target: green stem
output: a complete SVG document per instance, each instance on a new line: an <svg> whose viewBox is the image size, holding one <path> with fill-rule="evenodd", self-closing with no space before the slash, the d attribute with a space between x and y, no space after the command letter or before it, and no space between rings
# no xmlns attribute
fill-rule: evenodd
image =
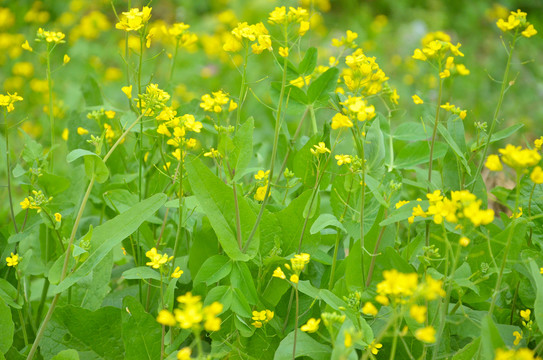
<svg viewBox="0 0 543 360"><path fill-rule="evenodd" d="M514 37L509 49L508 59L504 73L498 102L494 114L486 141L483 149L483 153L471 184L471 191L473 192L477 178L477 177L481 172L488 150L489 145L491 141L492 134L493 134L503 101L506 89L508 82L508 78L514 50L517 37L516 31Z"/></svg>
<svg viewBox="0 0 543 360"><path fill-rule="evenodd" d="M299 306L299 298L298 287L298 283L296 283L295 289L296 307L295 320L294 333L293 348L292 359L295 360L296 356L297 335L298 327Z"/></svg>
<svg viewBox="0 0 543 360"><path fill-rule="evenodd" d="M173 255L174 257L172 263L172 267L171 271L173 272L175 269L176 259L180 241L183 233L182 229L183 221L183 179L184 163L184 159L182 155L180 161L178 165L177 174L179 180L178 201L179 210L178 213L179 217L178 218L178 224L174 246Z"/></svg>
<svg viewBox="0 0 543 360"><path fill-rule="evenodd" d="M358 135L352 127L351 129L358 150L359 156L362 162L362 172L361 193L360 216L359 215L360 227L360 235L361 257L361 269L362 279L366 278L365 277L364 254L365 252L364 225L364 219L365 197L365 152L364 145L365 139L363 135L361 141L358 136Z"/></svg>
<svg viewBox="0 0 543 360"><path fill-rule="evenodd" d="M241 81L240 90L238 101L239 101L238 107L236 113L236 124L234 130L236 132L241 122L241 111L243 103L244 103L246 91L246 73L249 47L247 43L245 43L245 48L244 61Z"/></svg>
<svg viewBox="0 0 543 360"><path fill-rule="evenodd" d="M47 48L46 67L47 65L46 73L48 86L49 96L49 114L51 137L51 146L50 144L51 149L54 147L55 139L54 135L55 131L54 113L53 108L53 93L51 73L50 58L51 51L49 43L47 43ZM51 155L50 160L49 169L52 173L53 167L54 156Z"/></svg>
<svg viewBox="0 0 543 360"><path fill-rule="evenodd" d="M531 217L531 208L532 200L534 192L536 185L536 183L535 182L530 193L528 205L528 216ZM529 234L529 238L527 243L529 247L530 246L532 245L533 227L530 227Z"/></svg>
<svg viewBox="0 0 543 360"><path fill-rule="evenodd" d="M4 113L4 132L6 148L6 169L7 175L6 173L7 180L8 194L10 209L10 213L12 222L16 233L18 233L18 228L15 219L13 204L11 189L11 168L9 152L9 147L8 126L7 115L7 111L4 107L3 115Z"/></svg>
<svg viewBox="0 0 543 360"><path fill-rule="evenodd" d="M395 358L395 353L397 348L398 332L398 325L396 320L395 322L395 326L393 326L393 330L394 334L393 339L389 360L394 360Z"/></svg>

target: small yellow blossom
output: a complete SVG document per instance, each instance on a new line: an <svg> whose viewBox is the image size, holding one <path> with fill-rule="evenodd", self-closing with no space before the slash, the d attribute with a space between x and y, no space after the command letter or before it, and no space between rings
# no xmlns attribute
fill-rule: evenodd
<svg viewBox="0 0 543 360"><path fill-rule="evenodd" d="M416 60L426 61L427 60L427 56L419 49L415 49L412 58Z"/></svg>
<svg viewBox="0 0 543 360"><path fill-rule="evenodd" d="M374 339L369 346L369 348L370 350L373 355L377 355L379 351L383 346L381 343L376 343Z"/></svg>
<svg viewBox="0 0 543 360"><path fill-rule="evenodd" d="M29 44L28 40L26 40L21 46L23 49L31 52L33 51L33 49Z"/></svg>
<svg viewBox="0 0 543 360"><path fill-rule="evenodd" d="M534 141L534 146L535 146L537 150L541 150L541 149L543 145L543 136L539 138Z"/></svg>
<svg viewBox="0 0 543 360"><path fill-rule="evenodd" d="M347 349L353 345L353 341L351 333L345 330L344 333L344 344Z"/></svg>
<svg viewBox="0 0 543 360"><path fill-rule="evenodd" d="M307 323L306 324L301 326L301 330L305 332L312 333L316 332L318 330L321 319L315 320L317 319L311 318L307 321Z"/></svg>
<svg viewBox="0 0 543 360"><path fill-rule="evenodd" d="M402 206L407 204L410 202L405 200L401 200L399 201L395 204L395 208L398 209L402 207Z"/></svg>
<svg viewBox="0 0 543 360"><path fill-rule="evenodd" d="M319 142L318 145L314 145L314 149L310 149L311 153L316 156L326 153L330 153L330 151L326 146L324 142Z"/></svg>
<svg viewBox="0 0 543 360"><path fill-rule="evenodd" d="M64 128L62 134L61 133L61 138L65 141L67 141L69 136L69 132L68 128Z"/></svg>
<svg viewBox="0 0 543 360"><path fill-rule="evenodd" d="M191 351L190 347L184 347L178 352L176 356L177 360L190 360L191 358L192 351Z"/></svg>
<svg viewBox="0 0 543 360"><path fill-rule="evenodd" d="M514 331L513 334L515 337L515 339L513 343L516 347L519 344L523 337L521 332L520 334L518 331Z"/></svg>
<svg viewBox="0 0 543 360"><path fill-rule="evenodd" d="M264 201L267 189L267 185L263 186L258 186L254 196L254 199L258 201ZM268 196L272 195L271 194L271 190L269 195L268 193Z"/></svg>
<svg viewBox="0 0 543 360"><path fill-rule="evenodd" d="M158 253L156 248L154 246L153 248L146 252L146 256L151 260L145 264L148 266L151 266L152 268L157 269L159 268L166 263L172 260L174 256L168 257L168 255L166 254L162 254Z"/></svg>
<svg viewBox="0 0 543 360"><path fill-rule="evenodd" d="M86 129L82 127L78 127L77 129L77 133L80 135L85 135L89 133L90 132Z"/></svg>
<svg viewBox="0 0 543 360"><path fill-rule="evenodd" d="M254 176L255 179L258 180L265 180L267 179L270 172L270 170L265 171L261 170L259 170Z"/></svg>
<svg viewBox="0 0 543 360"><path fill-rule="evenodd" d="M530 320L531 310L529 309L525 309L527 310L522 310L520 311L520 315L525 321L529 321Z"/></svg>
<svg viewBox="0 0 543 360"><path fill-rule="evenodd" d="M280 267L277 267L274 271L272 276L275 277L282 279L286 279L286 277L284 273Z"/></svg>
<svg viewBox="0 0 543 360"><path fill-rule="evenodd" d="M332 119L331 128L335 130L336 129L346 127L351 127L354 125L353 124L350 119L346 116L340 113L336 113Z"/></svg>
<svg viewBox="0 0 543 360"><path fill-rule="evenodd" d="M439 77L443 79L444 78L450 77L451 74L449 70L447 69L443 70L443 71L439 73Z"/></svg>
<svg viewBox="0 0 543 360"><path fill-rule="evenodd" d="M181 271L179 266L177 266L171 275L172 278L180 278L180 277L184 272L182 270Z"/></svg>
<svg viewBox="0 0 543 360"><path fill-rule="evenodd" d="M137 8L133 8L126 12L122 12L119 21L115 27L118 29L123 30L127 32L140 30L147 23L151 16L151 12L152 8L144 6L141 11Z"/></svg>
<svg viewBox="0 0 543 360"><path fill-rule="evenodd" d="M128 99L131 99L132 97L132 85L128 86L125 86L121 88L122 92L125 94Z"/></svg>
<svg viewBox="0 0 543 360"><path fill-rule="evenodd" d="M349 155L335 155L335 159L337 160L337 165L340 166L344 164L350 164L352 160L352 157Z"/></svg>
<svg viewBox="0 0 543 360"><path fill-rule="evenodd" d="M288 47L280 47L279 50L279 55L282 57L288 57L289 55L289 51Z"/></svg>
<svg viewBox="0 0 543 360"><path fill-rule="evenodd" d="M116 113L115 111L109 110L104 112L106 113L105 114L108 119L113 119L115 117Z"/></svg>
<svg viewBox="0 0 543 360"><path fill-rule="evenodd" d="M57 213L54 214L55 220L57 222L61 222L62 216L61 214L57 212Z"/></svg>
<svg viewBox="0 0 543 360"><path fill-rule="evenodd" d="M412 96L413 102L418 105L421 104L425 103L424 102L419 96L415 94L415 95Z"/></svg>
<svg viewBox="0 0 543 360"><path fill-rule="evenodd" d="M434 343L436 340L435 336L436 330L431 326L426 326L428 327L421 328L415 331L415 338L419 340L426 343Z"/></svg>
<svg viewBox="0 0 543 360"><path fill-rule="evenodd" d="M503 166L500 161L500 159L498 155L492 154L493 155L489 155L485 163L485 166L491 171L501 171L503 170Z"/></svg>
<svg viewBox="0 0 543 360"><path fill-rule="evenodd" d="M20 261L20 259L19 255L15 254L12 252L10 257L8 257L6 258L7 266L12 267L14 267L18 265Z"/></svg>
<svg viewBox="0 0 543 360"><path fill-rule="evenodd" d="M426 318L427 309L426 306L412 305L410 308L410 316L416 321L421 324L425 322Z"/></svg>
<svg viewBox="0 0 543 360"><path fill-rule="evenodd" d="M464 236L460 238L459 241L460 246L465 247L467 247L470 243L470 239Z"/></svg>
<svg viewBox="0 0 543 360"><path fill-rule="evenodd" d="M536 31L532 24L530 24L525 30L521 32L522 36L528 38L537 34L537 29Z"/></svg>
<svg viewBox="0 0 543 360"><path fill-rule="evenodd" d="M540 166L536 166L533 170L530 175L530 179L536 184L542 184L543 182L543 171L541 167Z"/></svg>
<svg viewBox="0 0 543 360"><path fill-rule="evenodd" d="M376 316L378 313L378 309L370 302L366 302L362 308L361 312L367 315Z"/></svg>
<svg viewBox="0 0 543 360"><path fill-rule="evenodd" d="M290 277L290 281L293 283L297 284L299 281L299 275L295 274L292 274Z"/></svg>
<svg viewBox="0 0 543 360"><path fill-rule="evenodd" d="M66 53L63 58L63 64L65 65L70 62L71 59Z"/></svg>
<svg viewBox="0 0 543 360"><path fill-rule="evenodd" d="M177 324L175 318L171 312L167 310L163 309L159 313L157 317L157 322L163 325L169 326L173 326Z"/></svg>

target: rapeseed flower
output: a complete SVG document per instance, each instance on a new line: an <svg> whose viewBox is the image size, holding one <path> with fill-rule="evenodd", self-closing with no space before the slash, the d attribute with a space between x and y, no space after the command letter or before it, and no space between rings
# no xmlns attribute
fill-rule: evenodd
<svg viewBox="0 0 543 360"><path fill-rule="evenodd" d="M139 8L131 8L128 12L124 12L123 11L118 23L114 26L118 29L123 30L127 32L133 31L137 31L144 27L150 19L151 15L152 8L145 6L140 11Z"/></svg>
<svg viewBox="0 0 543 360"><path fill-rule="evenodd" d="M7 266L12 267L14 267L18 265L21 259L18 255L11 252L11 256L6 258Z"/></svg>
<svg viewBox="0 0 543 360"><path fill-rule="evenodd" d="M21 101L24 99L20 96L18 96L17 92L13 93L14 94L7 93L7 95L1 94L0 95L0 107L5 107L8 113L14 110L14 106L12 105L16 102Z"/></svg>
<svg viewBox="0 0 543 360"><path fill-rule="evenodd" d="M170 261L173 260L173 256L168 257L168 255L166 254L160 254L155 247L152 248L146 252L146 256L151 260L145 264L155 269L159 269L160 268L165 264Z"/></svg>
<svg viewBox="0 0 543 360"><path fill-rule="evenodd" d="M318 331L321 319L310 318L307 322L306 324L302 325L300 329L305 332L312 333Z"/></svg>
<svg viewBox="0 0 543 360"><path fill-rule="evenodd" d="M428 327L421 328L415 331L415 338L419 340L426 343L434 343L436 340L435 335L436 331L434 327L430 326L426 326Z"/></svg>
<svg viewBox="0 0 543 360"><path fill-rule="evenodd" d="M332 119L331 128L335 130L336 129L346 127L351 127L354 125L353 124L350 119L346 116L340 113L336 113Z"/></svg>

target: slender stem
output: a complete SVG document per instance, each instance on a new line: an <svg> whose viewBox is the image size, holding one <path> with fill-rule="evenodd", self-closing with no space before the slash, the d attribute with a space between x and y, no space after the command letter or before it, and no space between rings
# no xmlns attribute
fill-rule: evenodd
<svg viewBox="0 0 543 360"><path fill-rule="evenodd" d="M311 122L312 126L313 134L317 134L318 132L315 113L313 105L309 105L309 109L311 118Z"/></svg>
<svg viewBox="0 0 543 360"><path fill-rule="evenodd" d="M295 319L294 334L292 359L295 360L296 356L297 335L298 327L299 306L299 297L298 288L298 284L297 282L295 288L296 308Z"/></svg>
<svg viewBox="0 0 543 360"><path fill-rule="evenodd" d="M269 179L273 179L274 171L274 165L277 152L282 110L282 108L285 90L287 74L288 59L284 57L282 80L278 106L275 121L274 138L272 152L269 169L270 169ZM271 189L271 180L267 185L263 203L262 201L261 207L254 225L248 238L243 248L243 252L247 251L261 220L265 207L266 207ZM288 40L285 33L286 43L288 47Z"/></svg>
<svg viewBox="0 0 543 360"><path fill-rule="evenodd" d="M376 262L377 256L377 252L379 248L386 227L382 227L377 241L374 248L373 254L371 260L367 278L366 281L366 288L370 286ZM384 217L386 220L386 213L385 211L385 217Z"/></svg>
<svg viewBox="0 0 543 360"><path fill-rule="evenodd" d="M428 180L428 186L430 186L432 178L432 171L433 155L435 142L439 120L439 115L441 103L442 93L442 86L443 82L441 78L440 77L439 84L439 88L437 105L433 132L431 142L429 161ZM428 188L428 192L432 189ZM441 72L441 65L439 71Z"/></svg>
<svg viewBox="0 0 543 360"><path fill-rule="evenodd" d="M395 358L395 353L397 348L398 332L398 321L396 320L393 327L393 333L394 333L392 345L389 360L394 360ZM394 315L395 318L397 319L398 318Z"/></svg>
<svg viewBox="0 0 543 360"><path fill-rule="evenodd" d="M245 48L243 68L241 81L240 90L238 101L239 101L238 107L236 113L236 119L235 130L236 132L239 126L240 126L241 120L241 111L243 103L244 103L246 91L246 77L247 73L246 71L247 67L248 55L249 47L247 43L245 43Z"/></svg>
<svg viewBox="0 0 543 360"><path fill-rule="evenodd" d="M143 122L140 122L139 141L138 140L139 154L138 179L138 199L141 203L143 196L143 168L144 164L143 141ZM142 90L141 89L141 76L143 60L144 34L143 30L140 35L140 46L139 61L137 75L137 93L140 94ZM139 228L136 230L137 258L140 262L142 258L140 239L140 233ZM144 111L142 106L141 97L139 100L139 107L140 111Z"/></svg>
<svg viewBox="0 0 543 360"><path fill-rule="evenodd" d="M36 317L36 321L34 322L38 323L40 322L43 309L47 295L48 290L50 285L49 281L46 277L44 280L44 284L43 286L39 304L38 307Z"/></svg>
<svg viewBox="0 0 543 360"><path fill-rule="evenodd" d="M481 172L488 150L489 145L491 141L492 134L493 134L503 101L506 89L508 82L508 78L514 50L517 37L517 33L515 33L514 37L509 49L508 59L504 73L499 97L498 101L486 140L482 155L477 170L474 175L471 185L471 191L473 191L478 176Z"/></svg>
<svg viewBox="0 0 543 360"><path fill-rule="evenodd" d="M364 256L365 250L364 227L364 220L365 198L365 186L366 188L365 177L366 173L365 154L364 144L365 140L364 136L361 136L362 140L360 140L358 135L352 127L351 129L358 150L359 156L362 162L362 172L361 193L360 214L359 218L360 224L360 235L361 257L361 269L362 279L366 278L365 277L365 273Z"/></svg>
<svg viewBox="0 0 543 360"><path fill-rule="evenodd" d="M530 193L528 205L528 216L531 217L531 210L532 200L534 192L536 185L536 183L535 182ZM532 245L533 227L530 227L529 234L529 238L527 243L529 247L530 246Z"/></svg>
<svg viewBox="0 0 543 360"><path fill-rule="evenodd" d="M50 58L51 51L50 47L50 43L47 43L47 47L46 66L47 66L46 73L48 86L49 98L49 118L50 122L51 140L51 146L50 144L51 150L54 146L55 122L54 122L53 99L53 93L51 73ZM51 156L50 159L49 170L52 171L53 167L54 156Z"/></svg>
<svg viewBox="0 0 543 360"><path fill-rule="evenodd" d="M178 215L179 215L178 220L178 224L174 246L173 255L174 257L172 261L172 266L171 271L173 272L175 270L176 260L179 244L181 240L183 233L182 229L183 225L183 182L184 162L184 158L181 154L181 159L178 165L177 174L179 180L178 199L178 204L179 208Z"/></svg>
<svg viewBox="0 0 543 360"><path fill-rule="evenodd" d="M176 38L176 42L174 54L172 58L170 71L169 78L170 84L172 83L173 79L174 72L175 68L175 62L177 57L179 45L179 38Z"/></svg>
<svg viewBox="0 0 543 360"><path fill-rule="evenodd" d="M7 111L4 107L3 115L4 113L4 132L6 148L6 164L8 195L10 207L10 213L12 222L16 233L18 233L18 229L15 218L13 204L11 189L11 168L9 150L8 124L7 117Z"/></svg>

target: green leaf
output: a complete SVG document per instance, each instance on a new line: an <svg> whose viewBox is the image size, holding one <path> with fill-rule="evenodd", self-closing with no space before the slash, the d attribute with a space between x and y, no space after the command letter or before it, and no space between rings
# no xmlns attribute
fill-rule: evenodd
<svg viewBox="0 0 543 360"><path fill-rule="evenodd" d="M310 151L311 148L318 143L320 138L318 134L316 134L310 138L300 150L298 150L294 157L293 166L293 171L296 177L300 178L305 186L309 188L313 187L315 183L316 172L316 168L314 164L314 157Z"/></svg>
<svg viewBox="0 0 543 360"><path fill-rule="evenodd" d="M84 157L85 171L88 178L91 178L93 174L96 176L96 181L99 183L103 183L108 179L109 175L109 170L105 163L99 155L90 151L82 149L75 149L68 154L66 158L67 162L72 162L81 157Z"/></svg>
<svg viewBox="0 0 543 360"><path fill-rule="evenodd" d="M235 262L231 274L230 278L231 284L234 288L241 290L241 292L247 300L250 305L256 305L258 301L258 297L254 283L253 278L249 269L246 263L242 262Z"/></svg>
<svg viewBox="0 0 543 360"><path fill-rule="evenodd" d="M311 74L314 70L316 66L317 62L318 52L317 54L317 49L314 47L310 47L306 52L303 59L300 63L298 68L298 72L301 74L306 75Z"/></svg>
<svg viewBox="0 0 543 360"><path fill-rule="evenodd" d="M400 151L394 163L395 167L401 169L411 168L421 164L428 163L430 151L430 143L425 141L420 141L418 142L410 143ZM448 147L446 144L439 142L435 142L433 157L434 161L443 157L447 154Z"/></svg>
<svg viewBox="0 0 543 360"><path fill-rule="evenodd" d="M315 221L311 227L310 232L311 234L315 234L328 227L331 226L337 227L339 229L346 232L346 230L341 222L332 214L321 214Z"/></svg>
<svg viewBox="0 0 543 360"><path fill-rule="evenodd" d="M490 359L494 359L495 350L499 348L504 348L505 344L499 333L499 332L490 315L486 315L483 319L481 325L482 351L485 358Z"/></svg>
<svg viewBox="0 0 543 360"><path fill-rule="evenodd" d="M147 266L140 266L124 271L122 277L129 280L138 279L150 279L161 280L159 272Z"/></svg>
<svg viewBox="0 0 543 360"><path fill-rule="evenodd" d="M103 193L103 196L105 204L118 213L122 213L127 210L138 202L138 196L129 191L125 189L113 189L107 191ZM178 200L171 200L174 201L178 203Z"/></svg>
<svg viewBox="0 0 543 360"><path fill-rule="evenodd" d="M406 121L408 122L402 122L399 126L395 128L393 138L398 140L407 141L416 141L427 140L429 136L426 132L424 126L420 123Z"/></svg>
<svg viewBox="0 0 543 360"><path fill-rule="evenodd" d="M150 217L164 204L167 199L165 194L159 193L135 205L130 209L94 229L91 241L91 246L88 259L78 268L72 273L67 276L55 289L55 294L66 290L80 279L90 273L114 247L118 246L122 241L136 231L143 222Z"/></svg>
<svg viewBox="0 0 543 360"><path fill-rule="evenodd" d="M443 125L438 123L438 129L440 133L445 140L449 145L453 151L460 159L463 166L465 170L468 175L471 175L471 170L463 153L449 132Z"/></svg>
<svg viewBox="0 0 543 360"><path fill-rule="evenodd" d="M22 306L14 302L18 297L21 302L22 298L17 296L17 289L6 280L0 278L0 301L2 300L8 305L16 309L20 309Z"/></svg>
<svg viewBox="0 0 543 360"><path fill-rule="evenodd" d="M110 290L109 283L111 279L111 275L113 264L113 253L111 250L108 255L97 265L87 277L88 281L82 281L86 278L81 279L77 284L80 289L79 293L82 298L81 305L84 308L91 310L95 310L99 309L104 299ZM72 295L72 302L74 298L74 295Z"/></svg>
<svg viewBox="0 0 543 360"><path fill-rule="evenodd" d="M14 324L12 320L11 309L0 298L0 353L6 353L10 348L13 342L14 330Z"/></svg>
<svg viewBox="0 0 543 360"><path fill-rule="evenodd" d="M532 277L534 281L536 290L536 297L534 305L534 311L535 319L539 328L539 329L543 329L543 277L540 272L539 268L534 260L531 260L529 264L529 268L531 272Z"/></svg>
<svg viewBox="0 0 543 360"><path fill-rule="evenodd" d="M100 89L98 84L95 78L89 75L85 79L83 84L81 88L87 107L103 105L103 101Z"/></svg>
<svg viewBox="0 0 543 360"><path fill-rule="evenodd" d="M73 349L85 355L85 359L96 359L119 360L124 359L124 346L122 340L121 309L112 307L103 307L96 311L92 311L70 305L57 307L44 333L40 346L41 353L45 359L51 358L59 353L59 351Z"/></svg>
<svg viewBox="0 0 543 360"><path fill-rule="evenodd" d="M194 279L194 286L204 281L208 286L219 281L230 274L232 270L233 264L231 260L226 257L222 255L216 255L207 259L202 265L199 270Z"/></svg>
<svg viewBox="0 0 543 360"><path fill-rule="evenodd" d="M334 67L329 69L318 77L317 79L310 84L307 93L310 103L314 103L324 97L328 96L328 92L333 91L337 85L337 81L339 74L339 70Z"/></svg>
<svg viewBox="0 0 543 360"><path fill-rule="evenodd" d="M252 317L251 308L244 293L238 288L231 287L230 289L233 294L232 299L232 303L231 307L232 311L239 315L243 317Z"/></svg>
<svg viewBox="0 0 543 360"><path fill-rule="evenodd" d="M298 329L297 334L296 350L295 357L297 358L302 356L306 356L314 360L329 360L333 349L327 345L325 345L314 339L309 335L303 332ZM274 360L279 360L290 359L292 358L294 338L294 331L292 331L282 340L274 355Z"/></svg>
<svg viewBox="0 0 543 360"><path fill-rule="evenodd" d="M203 211L207 216L213 228L222 247L226 253L232 260L239 261L248 261L256 255L259 245L259 231L256 232L246 253L243 253L238 244L236 235L235 214L235 206L233 196L233 190L214 174L197 158L193 158L193 160L186 163L186 170L191 188L198 200ZM248 238L256 219L255 214L241 193L238 193L238 200L239 210L241 221L241 233L243 241Z"/></svg>
<svg viewBox="0 0 543 360"><path fill-rule="evenodd" d="M234 180L237 181L244 175L244 171L251 161L253 154L253 141L254 121L253 117L249 117L245 123L239 128L234 137L233 141L235 148L232 154L229 154L235 163L229 165L231 166L235 165L235 173Z"/></svg>
<svg viewBox="0 0 543 360"><path fill-rule="evenodd" d="M383 133L380 127L380 122L378 118L374 120L369 129L365 141L365 156L367 169L369 174L376 178L379 178L383 176L384 170L385 150Z"/></svg>
<svg viewBox="0 0 543 360"><path fill-rule="evenodd" d="M123 308L128 311L122 315L122 336L125 349L125 360L139 360L146 359L151 360L160 359L161 345L161 337L162 333L161 326L154 317L147 313L139 302L131 296L126 296L123 301Z"/></svg>
<svg viewBox="0 0 543 360"><path fill-rule="evenodd" d="M69 350L64 350L60 352L55 356L50 360L80 360L79 355L77 351L72 349L67 349Z"/></svg>
<svg viewBox="0 0 543 360"><path fill-rule="evenodd" d="M481 341L481 337L478 337L459 351L453 356L452 360L470 360L474 359L476 354L479 349Z"/></svg>
<svg viewBox="0 0 543 360"><path fill-rule="evenodd" d="M35 162L39 162L44 156L43 150L43 146L30 137L27 133L22 130L20 130L24 137L24 148L22 154L23 161L24 159L29 165Z"/></svg>
<svg viewBox="0 0 543 360"><path fill-rule="evenodd" d="M524 127L524 123L518 123L514 125L513 125L502 130L494 133L490 139L490 143L493 143L498 141L509 137L523 127ZM483 148L485 143L486 143L486 137L481 141L479 146L475 146L478 144L474 143L473 143L471 147L472 152L477 150Z"/></svg>

